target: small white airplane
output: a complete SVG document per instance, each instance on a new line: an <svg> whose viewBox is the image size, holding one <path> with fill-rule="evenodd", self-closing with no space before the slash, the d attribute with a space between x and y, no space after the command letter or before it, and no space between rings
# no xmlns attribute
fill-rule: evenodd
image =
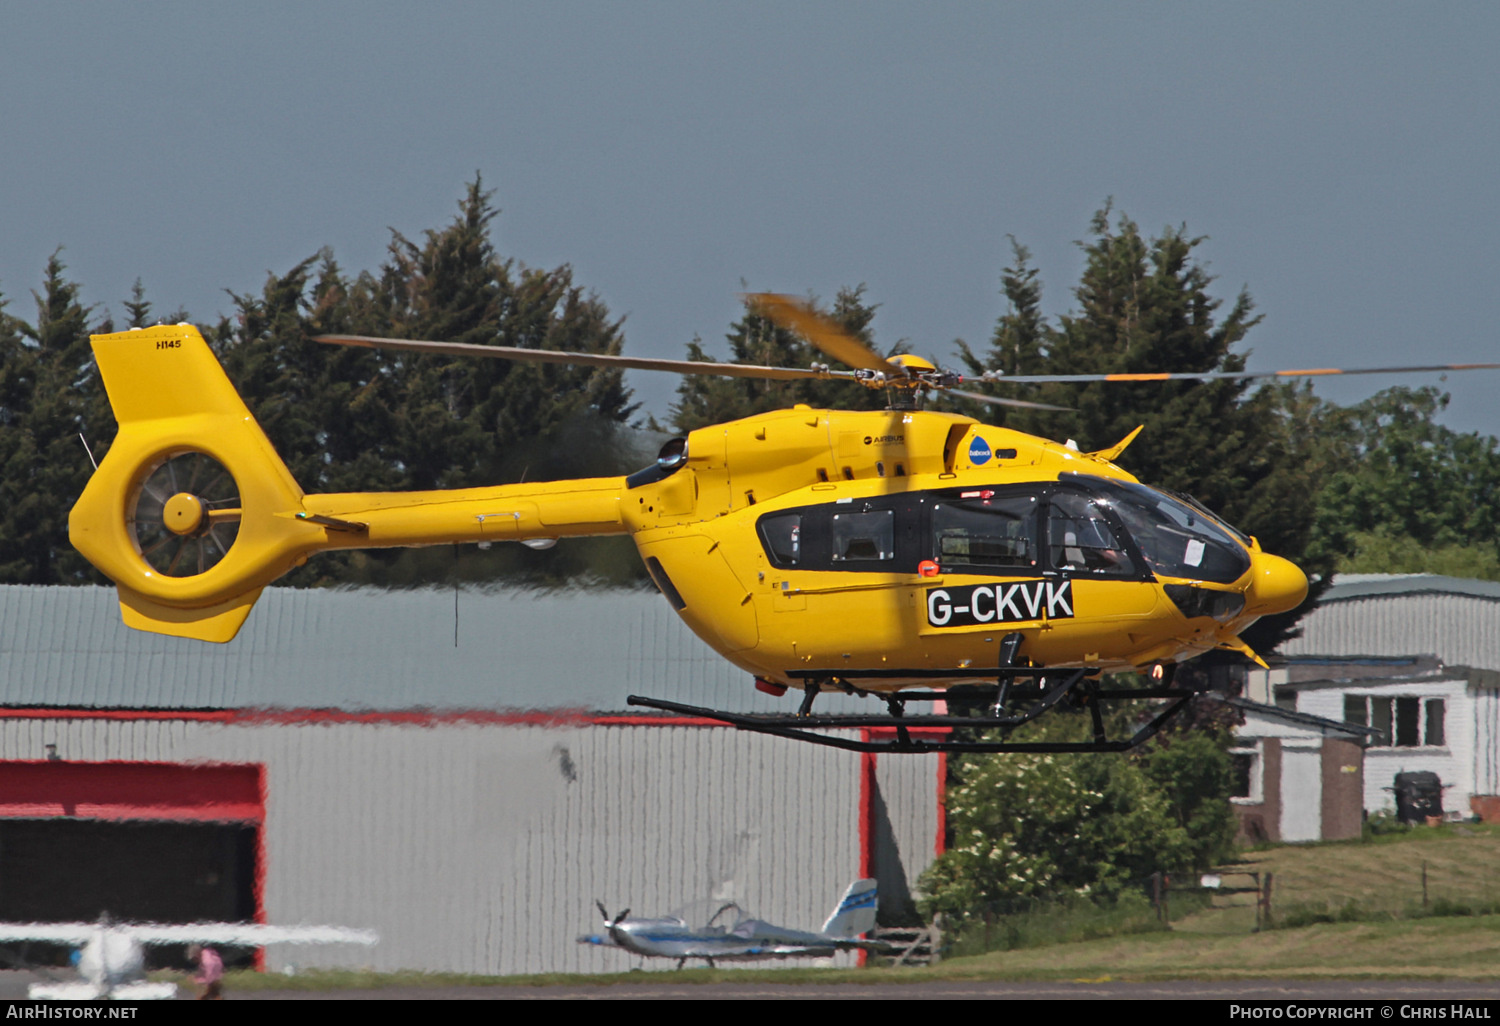
<svg viewBox="0 0 1500 1026"><path fill-rule="evenodd" d="M379 941L376 932L339 927L289 927L228 923L160 924L148 923L112 923L103 918L97 923L0 923L0 943L35 941L75 946L81 948L77 965L81 980L72 982L30 984L27 995L34 1000L151 1000L176 998L177 984L169 982L150 982L145 979L144 946L164 944L195 944L217 946L262 946L277 943L354 943L372 945Z"/></svg>
<svg viewBox="0 0 1500 1026"><path fill-rule="evenodd" d="M774 925L746 916L736 903L724 903L700 925L690 922L686 913L658 918L629 918L629 908L611 919L602 903L595 902L604 918L605 934L579 936L578 943L622 948L637 955L678 959L678 969L690 958L702 958L712 968L717 960L749 960L796 957L829 957L839 950L862 949L885 953L892 949L886 943L859 939L876 924L877 897L876 880L865 879L852 882L819 932L800 931ZM720 917L733 911L733 923L720 922Z"/></svg>

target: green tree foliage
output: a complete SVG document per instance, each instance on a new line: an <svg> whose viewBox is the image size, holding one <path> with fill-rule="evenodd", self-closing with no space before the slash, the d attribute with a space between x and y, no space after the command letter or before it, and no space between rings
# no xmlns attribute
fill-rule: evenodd
<svg viewBox="0 0 1500 1026"><path fill-rule="evenodd" d="M338 332L616 354L623 346L622 326L598 297L574 282L571 268L534 269L498 255L491 235L497 212L477 175L464 194L453 222L413 240L394 232L387 261L377 272L347 276L327 251L269 277L259 292L231 293L235 313L205 333L229 375L304 489L312 492L447 488L628 472L647 460L628 422L635 409L620 371L390 353L320 345L310 336ZM49 261L34 326L0 309L0 580L33 583L99 580L67 543L66 517L92 470L78 436L82 431L101 458L114 428L88 344L89 333L115 330L107 318L94 324L58 254ZM589 575L636 584L643 574L628 539L573 540L543 554L518 546L496 546L492 551L442 549L328 554L292 574L287 583L371 582L409 584L516 575L543 584ZM130 328L153 323L152 305L138 280L124 306ZM181 310L168 320L189 320Z"/></svg>
<svg viewBox="0 0 1500 1026"><path fill-rule="evenodd" d="M386 263L375 273L347 277L327 251L309 258L282 275L271 275L259 294L233 295L238 314L218 327L214 342L226 368L301 485L308 491L420 490L622 473L642 460L626 423L635 410L620 371L331 347L310 340L317 333L346 333L611 354L623 349L621 324L598 298L574 283L570 267L539 271L498 255L490 234L497 212L476 176L449 226L425 232L420 243L394 231ZM487 553L464 549L461 576L480 580L513 573L551 584L592 571L612 580L638 580L638 559L616 540L579 540L544 554L506 545ZM325 554L287 579L295 584L353 581L406 584L450 580L455 571L452 551Z"/></svg>
<svg viewBox="0 0 1500 1026"><path fill-rule="evenodd" d="M1500 579L1500 444L1495 438L1454 432L1434 421L1448 401L1437 389L1396 387L1349 408L1325 407L1317 428L1327 473L1318 497L1314 543L1336 559L1338 569L1347 572L1417 572Z"/></svg>
<svg viewBox="0 0 1500 1026"><path fill-rule="evenodd" d="M1011 236L1012 263L1001 272L1002 291L1007 303L1007 310L998 320L991 338L990 350L983 360L962 340L957 340L964 361L974 375L993 370L1012 375L1044 372L1050 328L1041 308L1043 286L1039 278L1039 270L1032 265L1030 251ZM1001 425L1006 424L1006 415L1015 413L1009 408L965 404L966 411ZM1013 398L1032 398L1029 394L1016 393ZM1018 423L1010 425L1024 431L1029 428Z"/></svg>
<svg viewBox="0 0 1500 1026"><path fill-rule="evenodd" d="M1072 896L1109 900L1158 869L1185 866L1186 833L1171 822L1165 802L1135 762L1115 756L1014 755L966 760L959 773L959 786L948 790L948 816L954 843L921 878L925 914L942 913L950 920L980 909L1002 912L1019 910L1031 901Z"/></svg>
<svg viewBox="0 0 1500 1026"><path fill-rule="evenodd" d="M34 294L38 314L34 325L7 314L0 299L0 580L33 584L82 583L102 580L67 542L67 516L93 469L79 435L85 437L101 459L114 430L88 344L90 309L79 303L79 285L69 280L59 250L47 261L42 292ZM106 321L93 330L111 330Z"/></svg>
<svg viewBox="0 0 1500 1026"><path fill-rule="evenodd" d="M1228 798L1230 779L1227 731L1175 731L1139 754L970 754L951 761L947 805L950 845L921 878L922 910L928 916L939 912L960 928L966 917L1013 913L1033 908L1039 903L1084 899L1107 905L1128 892L1144 890L1151 873L1184 873L1207 868L1231 853L1236 822ZM1079 724L1061 717L1032 729L1027 739L1074 740L1080 738Z"/></svg>
<svg viewBox="0 0 1500 1026"><path fill-rule="evenodd" d="M680 433L804 403L815 408L884 409L886 402L884 391L867 389L853 382L832 380L774 381L755 379L686 376L678 389L679 399L670 412L673 425ZM774 324L747 302L743 316L731 326L728 336L732 363L779 367L809 367L815 363L835 363L796 334ZM840 290L831 308L822 311L851 335L876 350L871 326L877 307L865 301L865 285ZM687 345L689 360L713 362L697 338ZM886 355L902 351L898 345Z"/></svg>
<svg viewBox="0 0 1500 1026"><path fill-rule="evenodd" d="M1193 495L1235 525L1256 536L1265 549L1296 561L1312 575L1325 575L1332 559L1310 546L1315 500L1324 461L1310 424L1323 408L1308 392L1285 386L1252 389L1243 381L1221 380L1208 382L1093 383L995 387L995 392L1069 407L1072 412L965 409L983 418L1045 437L1075 439L1083 450L1107 448L1141 424L1145 429L1118 462L1147 484ZM1193 254L1203 240L1175 227L1147 238L1132 220L1105 207L1093 216L1089 238L1079 244L1085 256L1085 269L1073 293L1076 308L1052 322L1041 312L1042 285L1025 247L1012 240L1012 260L1001 276L1006 305L985 354L963 351L970 370L1059 374L1243 370L1246 356L1237 349L1260 319L1247 292L1241 291L1227 307L1209 292L1214 279ZM1295 614L1265 619L1245 635L1253 646L1269 649L1284 638L1296 620Z"/></svg>

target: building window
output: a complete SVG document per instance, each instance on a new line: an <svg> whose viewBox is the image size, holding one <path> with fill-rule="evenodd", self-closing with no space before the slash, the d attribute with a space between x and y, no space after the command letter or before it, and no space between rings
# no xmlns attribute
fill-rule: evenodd
<svg viewBox="0 0 1500 1026"><path fill-rule="evenodd" d="M1371 741L1373 746L1415 747L1422 746L1440 747L1445 745L1445 700L1440 698L1424 699L1414 696L1373 696L1346 694L1344 700L1344 717L1346 721L1380 730L1382 736Z"/></svg>
<svg viewBox="0 0 1500 1026"><path fill-rule="evenodd" d="M1445 745L1444 719L1445 715L1445 701L1441 699L1428 699L1425 703L1425 740L1428 745L1441 746Z"/></svg>
<svg viewBox="0 0 1500 1026"><path fill-rule="evenodd" d="M1231 762L1232 784L1231 799L1238 804L1256 804L1262 801L1261 772L1260 754L1258 748L1234 749L1230 752Z"/></svg>

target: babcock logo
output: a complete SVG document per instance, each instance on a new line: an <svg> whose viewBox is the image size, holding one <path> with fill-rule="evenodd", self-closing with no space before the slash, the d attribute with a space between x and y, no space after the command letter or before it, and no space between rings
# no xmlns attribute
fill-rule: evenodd
<svg viewBox="0 0 1500 1026"><path fill-rule="evenodd" d="M1036 580L973 586L965 588L936 588L927 590L927 608L929 624L935 627L956 627L1073 618L1071 579L1057 580Z"/></svg>
<svg viewBox="0 0 1500 1026"><path fill-rule="evenodd" d="M992 453L989 444L981 437L976 436L971 442L968 454L971 464L982 465L990 460Z"/></svg>

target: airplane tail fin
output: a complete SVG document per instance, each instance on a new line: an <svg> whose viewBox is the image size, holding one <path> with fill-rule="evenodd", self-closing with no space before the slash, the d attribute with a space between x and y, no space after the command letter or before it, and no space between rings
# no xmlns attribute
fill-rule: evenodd
<svg viewBox="0 0 1500 1026"><path fill-rule="evenodd" d="M76 548L117 585L125 621L134 628L222 643L233 639L263 587L302 560L323 534L295 518L304 494L233 387L196 327L180 324L91 337L93 349L120 431L69 516L70 539Z"/></svg>
<svg viewBox="0 0 1500 1026"><path fill-rule="evenodd" d="M822 934L843 938L854 938L871 930L876 926L877 903L877 892L876 881L872 879L861 879L851 883L823 926Z"/></svg>

